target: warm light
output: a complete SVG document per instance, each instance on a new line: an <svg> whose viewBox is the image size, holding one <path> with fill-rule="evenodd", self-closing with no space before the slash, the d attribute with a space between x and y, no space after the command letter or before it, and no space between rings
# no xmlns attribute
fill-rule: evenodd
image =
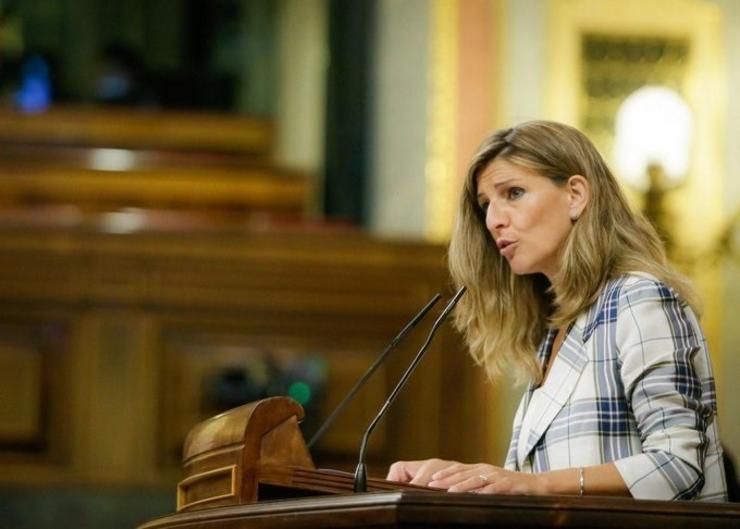
<svg viewBox="0 0 740 529"><path fill-rule="evenodd" d="M90 155L90 167L96 170L107 171L128 171L132 169L136 166L136 154L132 151L124 149L106 148L99 148L93 150Z"/></svg>
<svg viewBox="0 0 740 529"><path fill-rule="evenodd" d="M144 215L140 211L132 210L105 213L101 218L101 230L108 233L123 234L135 232L142 229L146 223Z"/></svg>
<svg viewBox="0 0 740 529"><path fill-rule="evenodd" d="M668 179L668 183L678 183L686 177L690 159L693 128L693 118L689 107L679 94L665 87L645 86L632 93L621 105L617 114L615 148L614 157L618 174L633 186L645 190L649 186L647 169L651 165L659 165Z"/></svg>

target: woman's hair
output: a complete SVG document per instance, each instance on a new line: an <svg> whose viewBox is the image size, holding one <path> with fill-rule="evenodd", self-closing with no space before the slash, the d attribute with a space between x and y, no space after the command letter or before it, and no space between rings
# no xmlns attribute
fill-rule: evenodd
<svg viewBox="0 0 740 529"><path fill-rule="evenodd" d="M629 272L646 272L674 288L690 304L696 309L695 295L689 283L667 264L664 248L655 230L642 215L632 212L615 179L602 157L584 134L572 127L549 121L532 121L494 133L486 139L472 161L465 181L449 251L449 268L456 286L467 286L467 292L458 305L455 315L456 326L464 333L473 358L485 367L491 379L501 374L507 366L514 368L516 380L521 381L529 376L538 383L543 378L535 353L549 327L559 327L574 321L580 313L593 304L608 281ZM590 196L586 206L564 242L560 271L551 284L543 274L519 275L512 274L509 264L500 254L486 226L484 213L478 205L477 186L480 174L496 158L531 169L561 186L573 175L582 175L590 184Z"/></svg>

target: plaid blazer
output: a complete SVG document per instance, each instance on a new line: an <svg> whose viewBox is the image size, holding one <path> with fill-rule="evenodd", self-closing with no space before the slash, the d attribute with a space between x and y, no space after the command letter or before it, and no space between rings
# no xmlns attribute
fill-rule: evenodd
<svg viewBox="0 0 740 529"><path fill-rule="evenodd" d="M596 302L572 324L542 386L538 388L531 386L522 398L514 420L513 433L505 467L512 470L535 472L595 465L613 461L635 499L694 499L726 502L726 487L717 427L715 389L706 343L695 315L688 305L668 286L649 275L640 273L623 276L607 284ZM538 350L539 361L545 365L557 330L551 329Z"/></svg>

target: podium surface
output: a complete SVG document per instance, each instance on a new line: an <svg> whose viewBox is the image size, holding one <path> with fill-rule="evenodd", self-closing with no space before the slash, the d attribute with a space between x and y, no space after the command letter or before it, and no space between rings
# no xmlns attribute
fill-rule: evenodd
<svg viewBox="0 0 740 529"><path fill-rule="evenodd" d="M412 491L393 491L272 501L185 512L150 521L138 529L220 529L369 528L438 528L447 527L536 528L663 529L740 529L740 505L728 503L669 502L636 500L625 498L553 496L503 496Z"/></svg>

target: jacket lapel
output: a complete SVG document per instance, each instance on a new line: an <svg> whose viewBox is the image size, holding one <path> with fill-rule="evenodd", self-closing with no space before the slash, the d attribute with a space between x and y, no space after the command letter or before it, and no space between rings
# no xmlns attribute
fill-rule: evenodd
<svg viewBox="0 0 740 529"><path fill-rule="evenodd" d="M552 365L546 380L536 395L532 396L533 388L530 388L528 407L524 409L524 414L534 414L526 421L529 425L528 431L520 431L519 436L525 436L524 450L518 451L517 463L520 468L559 412L568 401L575 388L588 361L588 355L583 343L583 326L588 318L584 314L570 329ZM549 348L543 352L546 359L554 335L554 331L549 333L544 345Z"/></svg>
<svg viewBox="0 0 740 529"><path fill-rule="evenodd" d="M523 396L516 413L512 435L507 456L507 465L514 466L517 471L521 470L521 462L518 456L519 450L519 440L522 435L528 435L529 431L523 432L525 427L524 420L530 406L534 393L537 388L532 381ZM556 330L549 328L537 352L537 358L541 369L543 369L548 359L552 344L556 335Z"/></svg>

